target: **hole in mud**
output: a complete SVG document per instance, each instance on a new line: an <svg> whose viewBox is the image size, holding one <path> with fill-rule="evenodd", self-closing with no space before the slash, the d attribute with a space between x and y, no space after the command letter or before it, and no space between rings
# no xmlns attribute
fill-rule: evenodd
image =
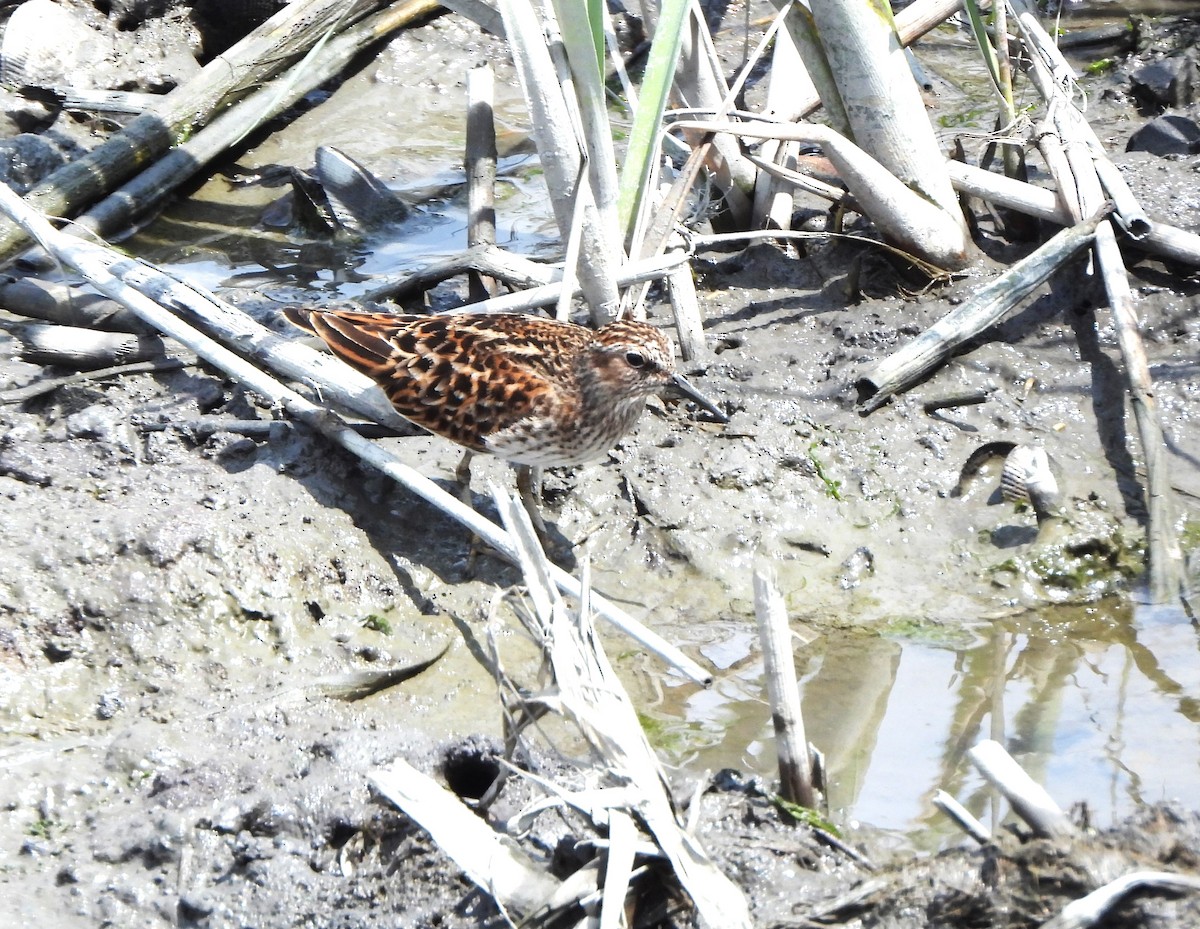
<svg viewBox="0 0 1200 929"><path fill-rule="evenodd" d="M449 788L459 797L468 800L478 800L484 795L502 772L496 750L491 746L472 741L451 747L446 751L442 764L442 773Z"/></svg>
<svg viewBox="0 0 1200 929"><path fill-rule="evenodd" d="M328 837L328 843L330 847L337 849L341 848L357 834L358 828L347 821L340 820L333 823L330 829Z"/></svg>

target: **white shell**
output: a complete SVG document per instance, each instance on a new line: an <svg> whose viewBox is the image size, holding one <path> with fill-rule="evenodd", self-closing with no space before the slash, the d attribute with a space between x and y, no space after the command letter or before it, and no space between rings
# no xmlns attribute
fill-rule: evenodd
<svg viewBox="0 0 1200 929"><path fill-rule="evenodd" d="M1001 492L1005 500L1013 502L1030 502L1038 513L1050 512L1056 508L1061 497L1061 493L1053 464L1045 449L1039 446L1018 445L1007 456L1001 476Z"/></svg>

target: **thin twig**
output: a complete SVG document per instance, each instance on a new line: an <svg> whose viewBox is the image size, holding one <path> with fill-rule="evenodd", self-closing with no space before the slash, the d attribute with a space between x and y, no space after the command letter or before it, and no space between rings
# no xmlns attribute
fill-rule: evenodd
<svg viewBox="0 0 1200 929"><path fill-rule="evenodd" d="M988 845L992 840L991 832L985 826L953 797L945 791L938 789L932 800L933 804L954 821L970 836L982 845Z"/></svg>

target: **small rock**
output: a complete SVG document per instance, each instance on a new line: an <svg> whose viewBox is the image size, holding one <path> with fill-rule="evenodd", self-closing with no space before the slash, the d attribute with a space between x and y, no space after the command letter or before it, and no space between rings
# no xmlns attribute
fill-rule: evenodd
<svg viewBox="0 0 1200 929"><path fill-rule="evenodd" d="M211 915L217 907L210 893L202 891L184 894L179 898L178 911L182 921L198 921Z"/></svg>
<svg viewBox="0 0 1200 929"><path fill-rule="evenodd" d="M65 423L68 436L75 438L83 438L96 440L126 459L132 459L139 440L135 431L121 416L115 409L104 403L98 403L86 407L68 416Z"/></svg>
<svg viewBox="0 0 1200 929"><path fill-rule="evenodd" d="M6 138L23 133L38 133L53 123L56 113L45 101L7 89L0 89L0 129Z"/></svg>
<svg viewBox="0 0 1200 929"><path fill-rule="evenodd" d="M47 468L40 462L35 460L28 449L19 446L6 448L0 451L0 475L5 475L23 483L46 487L50 486L53 482L51 474Z"/></svg>
<svg viewBox="0 0 1200 929"><path fill-rule="evenodd" d="M65 865L56 873L55 882L57 886L71 885L79 883L80 878L74 866L72 865Z"/></svg>
<svg viewBox="0 0 1200 929"><path fill-rule="evenodd" d="M744 490L767 482L773 477L775 472L771 463L743 448L733 448L718 457L709 470L708 478L711 483L725 490Z"/></svg>
<svg viewBox="0 0 1200 929"><path fill-rule="evenodd" d="M45 857L54 854L54 848L50 843L44 840L31 838L24 841L20 847L19 853L24 856L33 857Z"/></svg>
<svg viewBox="0 0 1200 929"><path fill-rule="evenodd" d="M254 454L257 448L257 442L247 437L236 437L222 432L220 440L215 435L209 444L215 447L215 457L221 460L226 460L247 457Z"/></svg>
<svg viewBox="0 0 1200 929"><path fill-rule="evenodd" d="M1160 156L1175 154L1187 155L1200 153L1200 128L1194 120L1176 115L1170 114L1156 117L1132 135L1127 145L1126 151L1145 151Z"/></svg>
<svg viewBox="0 0 1200 929"><path fill-rule="evenodd" d="M210 413L225 403L225 395L223 387L218 381L203 381L196 389L194 397L197 407L201 413Z"/></svg>
<svg viewBox="0 0 1200 929"><path fill-rule="evenodd" d="M47 176L70 161L85 154L82 149L63 140L27 133L0 142L0 179L22 195Z"/></svg>
<svg viewBox="0 0 1200 929"><path fill-rule="evenodd" d="M100 405L93 405L67 417L66 422L67 434L73 438L102 438L111 431L114 415L112 410Z"/></svg>
<svg viewBox="0 0 1200 929"><path fill-rule="evenodd" d="M1143 105L1155 111L1168 107L1182 108L1193 102L1198 83L1196 64L1187 57L1177 56L1153 62L1139 69L1131 75L1131 87L1135 96Z"/></svg>
<svg viewBox="0 0 1200 929"><path fill-rule="evenodd" d="M74 654L74 644L72 640L61 636L57 636L47 640L43 646L43 653L51 662L58 663L68 659Z"/></svg>
<svg viewBox="0 0 1200 929"><path fill-rule="evenodd" d="M96 715L98 719L105 720L112 719L120 710L124 708L124 704L119 695L113 692L109 692L101 695L97 702Z"/></svg>

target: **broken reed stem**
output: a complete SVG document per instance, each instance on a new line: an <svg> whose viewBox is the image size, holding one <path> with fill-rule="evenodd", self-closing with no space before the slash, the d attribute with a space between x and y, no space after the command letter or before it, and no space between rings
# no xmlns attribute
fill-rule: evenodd
<svg viewBox="0 0 1200 929"><path fill-rule="evenodd" d="M1094 254L1106 292L1126 375L1146 471L1148 597L1153 604L1169 603L1182 595L1185 579L1182 551L1173 523L1175 507L1160 419L1128 277L1111 221L1106 220L1096 229ZM1066 149L1066 157L1075 179L1080 210L1086 212L1104 196L1103 173L1128 212L1120 222L1133 238L1145 238L1152 229L1115 165L1097 170L1097 162L1107 159L1100 141L1066 92L1072 70L1024 0L1008 0L1016 13L1023 38L1031 51L1031 72L1035 84L1053 111L1054 125Z"/></svg>
<svg viewBox="0 0 1200 929"><path fill-rule="evenodd" d="M759 170L756 178L751 228L769 228L790 229L794 205L794 192L782 185L768 172L762 171L763 165L793 164L798 147L796 143L777 143L772 140L762 143L759 156L745 155ZM789 21L785 17L784 28L779 31L773 46L764 116L774 119L791 110L791 101L804 94L813 84L789 25ZM796 15L793 9L786 12L787 18Z"/></svg>
<svg viewBox="0 0 1200 929"><path fill-rule="evenodd" d="M867 370L856 382L863 414L876 410L893 395L910 387L948 358L955 349L1005 317L1076 253L1090 244L1100 218L1100 213L1088 221L1060 231L1046 243L979 290L973 298L943 317L910 343Z"/></svg>
<svg viewBox="0 0 1200 929"><path fill-rule="evenodd" d="M1054 840L1064 841L1079 835L1076 827L1043 787L1035 782L1008 753L1000 743L992 740L983 740L967 752L968 758L984 778L1008 800L1014 812L1040 836Z"/></svg>
<svg viewBox="0 0 1200 929"><path fill-rule="evenodd" d="M164 342L156 335L138 335L126 333L112 333L71 326L48 324L24 324L11 328L22 344L19 354L21 361L47 366L63 366L78 370L99 368L151 360L163 360L166 356Z"/></svg>
<svg viewBox="0 0 1200 929"><path fill-rule="evenodd" d="M405 275L379 279L378 283L359 298L363 302L398 301L419 296L444 281L464 273L477 272L479 276L498 279L519 291L554 283L561 279L561 270L508 251L494 245L474 247L447 257L435 260Z"/></svg>
<svg viewBox="0 0 1200 929"><path fill-rule="evenodd" d="M1092 147L1093 167L1108 197L1115 203L1115 217L1131 240L1140 243L1149 235L1154 227L1128 187L1118 168L1108 157L1096 154L1096 148Z"/></svg>
<svg viewBox="0 0 1200 929"><path fill-rule="evenodd" d="M54 256L79 271L96 289L125 306L157 330L183 344L203 359L265 398L283 407L291 416L329 438L471 530L503 556L515 560L517 551L509 534L379 446L358 434L333 412L310 401L121 281L110 268L114 253L106 248L60 233L5 185L0 183L0 210L23 228ZM591 599L595 612L687 676L703 685L711 682L711 675L676 647L641 624L612 603L593 593ZM551 564L552 579L562 592L574 597L580 596L580 581Z"/></svg>
<svg viewBox="0 0 1200 929"><path fill-rule="evenodd" d="M369 779L374 788L429 833L435 844L506 910L511 910L520 916L539 912L560 889L560 882L508 837L495 830L455 794L398 757L386 767L370 771Z"/></svg>
<svg viewBox="0 0 1200 929"><path fill-rule="evenodd" d="M173 370L191 366L194 362L178 358L165 358L161 360L140 362L87 371L56 378L44 378L21 387L0 391L0 405L5 404L23 402L49 393L66 386L141 373L149 373Z"/></svg>
<svg viewBox="0 0 1200 929"><path fill-rule="evenodd" d="M1103 278L1126 374L1146 472L1148 594L1152 603L1168 603L1181 595L1185 583L1182 551L1174 526L1174 493L1171 486L1168 459L1151 376L1127 275L1111 223L1105 221L1096 232L1094 248L1098 263L1104 271Z"/></svg>
<svg viewBox="0 0 1200 929"><path fill-rule="evenodd" d="M991 832L982 823L951 795L945 791L938 789L931 802L950 818L972 838L982 845L988 845L992 840Z"/></svg>
<svg viewBox="0 0 1200 929"><path fill-rule="evenodd" d="M0 306L12 314L64 325L103 331L148 334L151 330L140 320L118 304L85 288L36 278L19 278L8 283L0 283Z"/></svg>
<svg viewBox="0 0 1200 929"><path fill-rule="evenodd" d="M1056 101L1049 104L1051 112L1039 126L1036 135L1036 144L1057 189L1057 201L1074 223L1080 221L1083 217L1080 194L1063 145L1063 141L1056 127L1053 112L1057 105Z"/></svg>
<svg viewBox="0 0 1200 929"><path fill-rule="evenodd" d="M792 637L784 603L768 566L762 565L755 568L753 579L755 608L764 660L764 671L775 733L781 786L780 793L785 800L810 809L815 808L816 802L792 649Z"/></svg>
<svg viewBox="0 0 1200 929"><path fill-rule="evenodd" d="M667 274L666 279L668 294L672 306L680 347L681 355L684 361L693 361L709 357L709 352L703 330L703 320L690 263L683 263Z"/></svg>
<svg viewBox="0 0 1200 929"><path fill-rule="evenodd" d="M1073 225L1076 220L1066 204L1059 199L1055 190L1040 187L956 161L950 161L947 166L954 186L959 191L1029 215L1065 226ZM1141 250L1159 257L1200 268L1200 236L1156 220L1145 238L1131 243ZM1068 173L1068 185L1073 191L1075 182Z"/></svg>
<svg viewBox="0 0 1200 929"><path fill-rule="evenodd" d="M1067 154L1075 175L1096 175L1105 192L1099 196L1113 200L1116 205L1120 224L1134 240L1140 240L1150 232L1151 224L1119 171L1109 158L1099 138L1065 90L1073 84L1073 71L1054 41L1042 26L1025 0L1010 0L1025 45L1030 50L1031 72L1034 82L1051 109L1054 122L1064 143L1068 145ZM1089 204L1081 191L1081 208L1085 214L1090 212ZM1081 149L1073 155L1071 145L1078 145Z"/></svg>
<svg viewBox="0 0 1200 929"><path fill-rule="evenodd" d="M1200 880L1193 876L1161 871L1137 871L1122 876L1094 891L1066 905L1059 914L1041 925L1041 929L1089 929L1101 923L1109 913L1135 891L1146 889L1169 893L1200 892ZM1114 920L1112 924L1121 925L1120 921Z"/></svg>
<svg viewBox="0 0 1200 929"><path fill-rule="evenodd" d="M497 167L497 153L493 106L494 94L494 74L489 64L467 71L467 96L468 110L466 126L465 158L467 171L468 229L468 247L494 246L496 242L495 183ZM496 295L497 285L495 279L473 271L468 274L468 291L471 302L483 300Z"/></svg>

